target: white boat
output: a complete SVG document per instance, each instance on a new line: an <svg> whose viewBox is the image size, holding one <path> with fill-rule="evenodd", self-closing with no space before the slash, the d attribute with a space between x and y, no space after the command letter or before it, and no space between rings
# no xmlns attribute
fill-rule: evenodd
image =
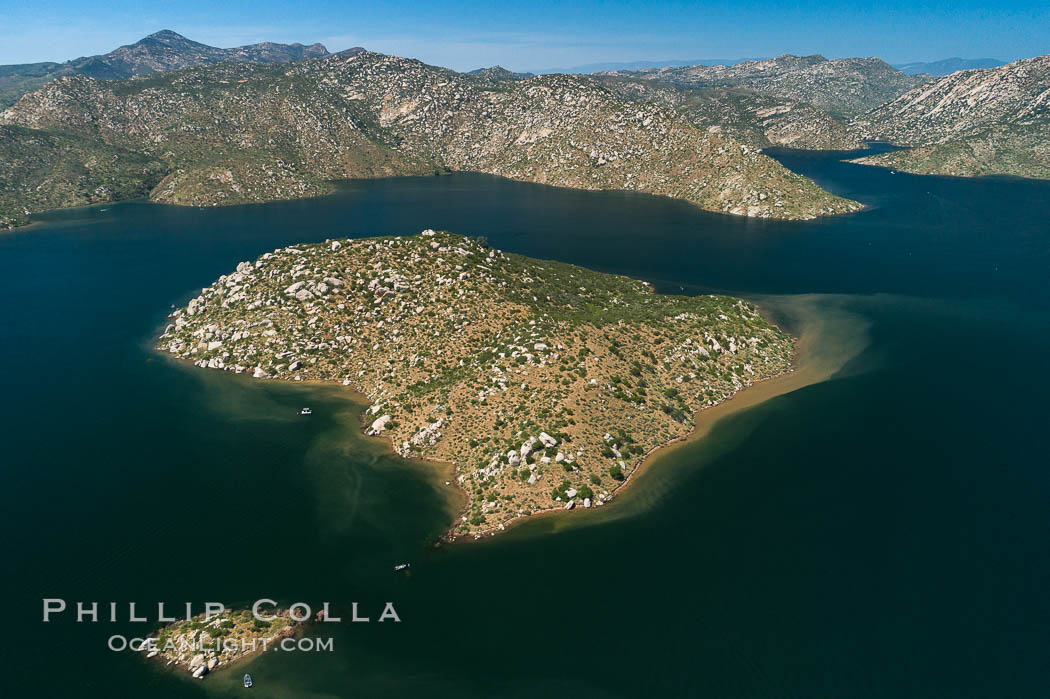
<svg viewBox="0 0 1050 699"><path fill-rule="evenodd" d="M300 415L311 415L313 411L309 408L304 408L300 410Z"/></svg>
<svg viewBox="0 0 1050 699"><path fill-rule="evenodd" d="M394 566L394 570L397 571L405 570L409 568L411 564L407 563L403 563Z"/></svg>
<svg viewBox="0 0 1050 699"><path fill-rule="evenodd" d="M243 684L245 688L251 688L253 685L253 680L251 674L245 674L243 678Z"/></svg>

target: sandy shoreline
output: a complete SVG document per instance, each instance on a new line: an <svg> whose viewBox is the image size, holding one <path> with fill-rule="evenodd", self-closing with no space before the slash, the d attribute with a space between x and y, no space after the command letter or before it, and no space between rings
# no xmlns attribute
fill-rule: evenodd
<svg viewBox="0 0 1050 699"><path fill-rule="evenodd" d="M624 496L633 491L628 487L668 456L706 437L717 423L728 416L744 411L774 398L829 379L867 346L867 323L857 316L837 308L817 309L817 303L834 301L835 297L819 295L771 297L753 299L763 311L779 317L778 325L788 325L787 330L796 336L796 357L792 369L779 375L758 381L719 404L700 411L695 415L693 429L686 435L651 449L626 479L612 491L615 497L605 506L568 511L561 507L554 507L526 515L519 515L494 528L475 534L449 537L449 541L475 541L491 537L530 522L545 520L557 522L555 528L593 522L599 513L611 518L620 513Z"/></svg>

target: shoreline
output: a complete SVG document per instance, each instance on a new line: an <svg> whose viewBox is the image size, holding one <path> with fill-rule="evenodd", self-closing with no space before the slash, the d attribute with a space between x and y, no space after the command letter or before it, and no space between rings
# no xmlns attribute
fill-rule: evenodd
<svg viewBox="0 0 1050 699"><path fill-rule="evenodd" d="M422 471L424 476L433 475L435 488L443 493L448 489L455 493L455 499L463 504L456 506L450 525L435 543L435 547L456 543L479 541L518 526L528 521L576 512L558 506L536 511L528 515L518 515L484 531L455 535L455 528L461 516L469 511L470 497L455 479L458 472L457 464L439 459L404 457L395 450L392 438L385 436L374 436L367 433L368 422L366 413L372 401L353 385L348 386L336 381L310 380L294 381L266 379L287 386L303 385L309 388L331 390L341 394L356 408L358 433L354 436L380 449L382 455L393 457ZM775 389L767 396L748 402L735 400L744 393L754 396L757 388L771 385L793 376L802 354L800 338L794 338L796 347L795 364L786 372L760 380L738 391L729 398L694 415L694 425L687 434L654 447L644 454L635 469L609 493L615 496L606 502L616 503L619 497L653 461L679 447L702 438L720 418L790 391L796 388ZM171 356L162 350L153 349L186 368L200 369L192 361ZM714 418L702 427L699 417L713 414ZM606 506L589 508L580 508L580 512L605 510ZM442 471L427 473L426 468L435 466ZM259 381L244 373L246 380ZM447 503L454 498L445 497Z"/></svg>
<svg viewBox="0 0 1050 699"><path fill-rule="evenodd" d="M828 379L863 347L821 347L832 313L823 314L812 306L819 300L833 298L827 295L814 294L799 296L754 297L755 306L777 327L790 326L785 332L794 336L795 352L791 367L783 373L759 380L733 394L730 398L695 413L693 426L686 434L652 448L646 453L629 475L610 492L614 497L607 502L617 511L621 499L635 481L666 456L705 437L720 420L777 397ZM480 532L456 535L455 528L464 512L469 511L470 495L457 483L458 466L454 462L424 458L406 458L397 452L390 437L368 435L366 413L371 402L357 387L337 381L311 380L295 381L267 379L285 386L299 385L335 391L355 407L358 437L379 448L385 456L392 456L416 469L434 485L436 491L450 507L452 518L445 532L436 538L435 547L456 543L480 541L519 527L528 521L549 519L558 515L577 513L574 522L590 520L596 512L606 512L608 506L566 510L562 507L553 507L514 517ZM183 367L198 369L192 361L175 357L153 344L157 334L151 340L151 351ZM253 383L257 380L245 373L245 380ZM830 356L824 356L827 349L832 349ZM779 321L772 316L783 316Z"/></svg>
<svg viewBox="0 0 1050 699"><path fill-rule="evenodd" d="M308 380L296 381L276 379L256 379L246 372L240 374L222 371L228 377L240 377L248 385L276 385L284 387L302 386L311 389L322 389L336 394L351 405L356 418L356 432L353 437L373 447L384 457L392 457L416 470L428 480L432 480L435 490L450 507L455 517L460 516L464 510L463 500L469 507L469 498L464 490L455 481L457 471L454 463L437 459L408 457L401 456L395 449L392 439L386 436L375 436L367 434L368 423L366 413L372 402L367 396L352 385L343 385L341 381ZM201 371L192 361L174 356L153 344L165 325L161 324L147 343L149 352L185 370ZM332 414L333 422L344 423ZM439 541L446 541L446 534L441 534Z"/></svg>
<svg viewBox="0 0 1050 699"><path fill-rule="evenodd" d="M33 216L55 212L70 211L80 209L86 210L97 209L123 203L142 201L154 203L147 197L137 197L129 199L121 199L103 202L98 202L56 207L32 212L25 216ZM0 228L0 234L19 232L39 226L56 222L44 220L30 220L26 223L4 228Z"/></svg>
<svg viewBox="0 0 1050 699"><path fill-rule="evenodd" d="M356 436L381 449L383 455L392 457L424 472L424 476L429 476L435 479L435 486L443 495L448 487L456 494L454 498L445 496L445 501L451 504L451 500L464 501L469 508L469 498L466 492L456 483L457 467L455 463L433 458L409 457L403 456L396 451L392 438L380 435L371 435L367 433L368 425L367 412L372 402L365 394L352 385L345 385L337 381L308 380L298 381L278 381L283 384L299 384L317 388L335 389L339 393L349 394L344 396L358 409L357 413L359 434ZM457 503L455 507L455 515L459 517L465 508ZM445 541L447 535L442 535L438 540Z"/></svg>
<svg viewBox="0 0 1050 699"><path fill-rule="evenodd" d="M3 228L0 228L0 235L26 231L35 227L42 225L45 222L37 220L30 220L29 222Z"/></svg>
<svg viewBox="0 0 1050 699"><path fill-rule="evenodd" d="M749 402L740 401L731 406L735 399L746 393L753 395L753 390L763 385L769 385L791 376L796 371L794 367L783 373L760 380L736 392L729 398L717 404L701 410L694 415L694 423L692 429L686 434L652 448L644 454L635 469L609 493L613 496L605 501L611 505L617 503L621 494L627 491L630 486L661 457L671 453L677 448L699 440L708 434L713 426L722 418L772 398L796 390L792 388L777 391L775 387L770 394L755 401ZM468 535L452 536L446 535L446 539L449 543L457 541L477 541L487 537L491 537L510 528L519 526L530 520L536 520L574 512L577 509L567 510L562 506L540 510L528 515L518 515L490 529ZM605 510L607 505L582 508L582 512ZM700 416L710 416L717 412L709 421L700 421ZM796 358L801 353L797 349ZM720 407L725 409L719 412Z"/></svg>
<svg viewBox="0 0 1050 699"><path fill-rule="evenodd" d="M834 298L827 295L814 294L802 296L765 297L797 324L796 354L791 368L780 374L760 380L740 390L719 404L703 409L694 414L694 425L688 433L650 449L631 473L611 493L616 496L606 506L583 509L575 519L560 516L578 511L554 507L526 515L519 515L493 528L475 534L449 538L449 543L479 541L519 527L531 521L551 520L562 526L586 524L600 513L612 511L614 517L624 514L621 499L628 493L637 492L629 487L666 457L705 438L722 419L756 406L772 399L827 380L844 367L847 362L859 354L867 344L855 342L861 338L854 335L852 346L823 347L820 342L830 340L827 324L836 320L861 325L856 317L832 319L830 313L823 315L815 309L804 307L822 298ZM860 335L866 328L853 327L852 331ZM830 357L824 353L831 349ZM756 299L756 306L763 310Z"/></svg>
<svg viewBox="0 0 1050 699"><path fill-rule="evenodd" d="M29 216L82 209L88 209L133 202L141 202L162 206L170 206L198 210L204 210L268 204L326 198L338 194L341 183L401 178L428 178L462 174L477 174L500 178L516 183L529 184L581 192L639 194L666 199L687 204L700 211L747 220L769 220L791 222L804 222L855 214L867 210L869 205L826 190L808 177L788 168L771 156L762 152L764 156L775 162L786 171L804 178L829 196L857 206L830 213L820 213L810 216L752 216L746 213L740 214L709 207L685 198L637 189L593 188L556 184L512 177L474 170L448 170L367 177L345 177L324 180L328 191L293 197L280 197L241 201L226 201L207 204L192 204L155 200L150 195L124 199L49 208L32 211ZM26 223L0 229L0 234L24 231L49 222L45 220L31 220ZM816 153L847 153L860 151L865 149L837 151L806 149L793 149L781 146L774 147L787 150Z"/></svg>
<svg viewBox="0 0 1050 699"><path fill-rule="evenodd" d="M558 506L535 511L527 515L518 515L491 528L468 534L454 534L460 517L469 511L470 499L468 494L457 481L458 467L456 463L432 458L404 457L396 451L392 438L384 435L369 435L367 413L372 401L356 387L334 380L309 379L298 381L265 378L262 383L273 382L285 386L302 386L334 391L343 395L356 409L358 433L356 437L379 448L384 456L391 456L420 469L425 477L433 476L436 490L452 489L456 503L450 525L435 543L436 547L453 543L484 540L530 520L574 512ZM756 381L719 403L695 413L693 428L684 435L654 447L644 454L635 469L609 493L615 496L606 501L614 504L620 495L655 459L679 446L698 440L709 432L714 423L724 416L795 389L791 388L776 391L756 401L746 402L734 400L743 394L754 395L757 388L779 382L794 375L803 355L801 336L792 338L796 348L792 366L783 373ZM162 349L152 346L153 351L187 369L200 369L192 361L172 356ZM699 417L712 414L716 417L702 429ZM250 383L259 381L246 373L233 375L242 376ZM606 506L578 509L582 512L604 510ZM431 474L425 470L429 467L437 467L440 471ZM453 497L444 497L445 501L451 504Z"/></svg>
<svg viewBox="0 0 1050 699"><path fill-rule="evenodd" d="M982 180L990 178L999 178L1009 180L1014 180L1042 182L1050 181L1050 175L1040 176L1001 172L992 172L977 174L957 174L941 172L923 172L905 169L898 165L885 164L873 162L866 162L866 159L885 154L879 153L852 159L847 159L842 162L890 171L890 172L923 177L933 177L948 178L958 180ZM905 151L923 146L900 148ZM886 153L895 153L901 151L895 150Z"/></svg>

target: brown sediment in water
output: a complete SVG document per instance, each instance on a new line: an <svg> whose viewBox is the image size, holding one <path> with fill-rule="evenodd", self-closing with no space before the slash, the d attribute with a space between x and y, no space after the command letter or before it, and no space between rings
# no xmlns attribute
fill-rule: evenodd
<svg viewBox="0 0 1050 699"><path fill-rule="evenodd" d="M726 416L823 379L830 375L823 364L812 361L814 333L810 323L803 323L803 329L796 342L796 360L792 369L785 373L759 381L737 392L730 398L696 414L693 428L687 435L655 447L648 452L625 480L609 491L616 496L602 507L580 508L569 511L558 505L525 515L518 515L482 532L457 535L454 530L459 518L469 509L469 496L456 480L457 468L455 463L436 459L406 458L396 452L390 437L367 435L367 409L371 402L368 397L352 386L333 381L309 380L279 382L286 385L332 391L353 405L358 438L376 449L385 456L392 456L416 468L423 477L429 480L454 514L451 527L439 538L439 544L481 540L526 522L552 516L574 514L577 520L585 513L593 514L615 508L623 494L654 461L685 444L699 440L707 434L715 423ZM189 360L174 359L174 361L194 366Z"/></svg>
<svg viewBox="0 0 1050 699"><path fill-rule="evenodd" d="M256 379L247 373L237 374L230 372L200 372L198 367L190 360L172 356L162 350L158 350L150 344L153 355L195 374L198 378L243 381L245 385L264 387L269 384L278 384L283 389L301 388L305 391L323 391L348 405L348 415L327 415L346 428L347 433L353 433L353 439L367 447L371 454L395 458L397 462L410 468L425 480L431 483L435 491L443 500L449 513L457 517L461 515L468 503L467 493L455 482L456 468L454 463L433 459L403 457L394 450L392 440L386 436L374 436L367 434L367 410L371 403L368 397L353 387L337 381L307 380L297 381Z"/></svg>
<svg viewBox="0 0 1050 699"><path fill-rule="evenodd" d="M470 503L466 493L456 482L456 465L451 462L436 459L422 458L407 458L397 453L394 448L392 439L387 436L375 436L367 434L367 411L372 402L367 396L351 386L336 382L309 380L298 382L282 382L337 390L341 398L347 399L354 407L359 430L359 438L379 449L384 456L392 456L405 463L410 464L427 479L431 481L452 512L458 517Z"/></svg>
<svg viewBox="0 0 1050 699"><path fill-rule="evenodd" d="M0 235L26 232L41 226L45 223L41 221L29 221L29 222L22 224L0 228Z"/></svg>

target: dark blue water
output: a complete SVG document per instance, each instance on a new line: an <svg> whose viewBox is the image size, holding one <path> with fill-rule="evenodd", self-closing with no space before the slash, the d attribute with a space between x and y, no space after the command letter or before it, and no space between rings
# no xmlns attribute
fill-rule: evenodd
<svg viewBox="0 0 1050 699"><path fill-rule="evenodd" d="M636 194L576 192L471 175L348 183L328 198L202 211L137 202L49 214L35 227L0 237L0 393L3 399L0 505L4 535L3 588L9 619L3 645L4 687L15 696L190 696L240 694L238 671L193 682L104 647L109 634L142 632L130 623L40 623L41 599L249 603L256 598L397 605L402 624L335 625L333 653L267 653L248 664L262 696L735 696L754 697L1041 696L1046 694L1050 505L1045 439L1050 391L1050 183L1009 179L964 180L903 175L844 163L834 154L780 154L783 163L870 207L859 214L810 222L756 221L705 213L678 202ZM623 504L623 515L588 526L561 527L542 519L484 543L433 550L428 543L451 516L442 483L357 435L355 407L338 391L276 385L174 365L148 349L168 310L244 260L283 245L335 237L417 232L427 226L486 237L499 248L649 279L663 290L761 295L821 294L805 301L814 312L852 317L866 347L837 376L721 421L709 437L654 465ZM390 564L412 559L412 576L392 578ZM295 420L294 410L309 402L317 419Z"/></svg>

